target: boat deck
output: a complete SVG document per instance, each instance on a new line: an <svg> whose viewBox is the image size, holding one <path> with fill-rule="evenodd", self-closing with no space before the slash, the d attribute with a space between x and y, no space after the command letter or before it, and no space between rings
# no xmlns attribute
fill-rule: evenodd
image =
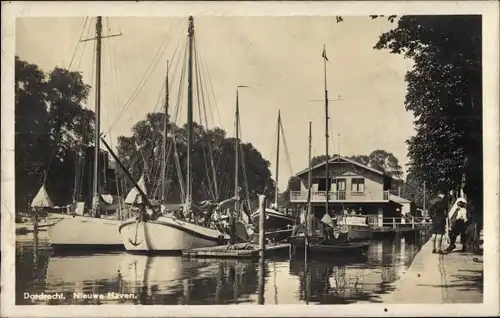
<svg viewBox="0 0 500 318"><path fill-rule="evenodd" d="M210 247L206 247L187 250L182 252L183 256L192 257L215 258L255 258L259 257L259 245L251 243L240 243L233 245L222 245ZM281 244L274 244L266 245L265 250L266 255L270 252L275 253L281 251L288 251L290 244L286 243Z"/></svg>

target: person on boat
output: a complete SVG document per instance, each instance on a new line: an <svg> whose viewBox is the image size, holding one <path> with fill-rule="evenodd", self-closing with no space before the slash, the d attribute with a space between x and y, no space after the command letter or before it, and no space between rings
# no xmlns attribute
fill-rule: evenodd
<svg viewBox="0 0 500 318"><path fill-rule="evenodd" d="M456 247L455 243L458 236L460 236L460 240L462 245L461 253L466 251L466 231L468 218L467 217L466 200L463 198L459 198L449 211L448 216L448 232L450 243L445 252L452 252Z"/></svg>
<svg viewBox="0 0 500 318"><path fill-rule="evenodd" d="M400 208L397 208L396 210L397 214L399 214L400 219L400 223L402 224L406 224L406 217L404 213L402 212Z"/></svg>
<svg viewBox="0 0 500 318"><path fill-rule="evenodd" d="M211 219L211 216L216 206L216 205L213 201L207 200L205 200L193 205L193 209L195 213L195 215L196 223L203 226L208 226Z"/></svg>
<svg viewBox="0 0 500 318"><path fill-rule="evenodd" d="M323 232L326 239L332 239L334 235L334 229L335 229L337 225L337 221L336 217L332 218L329 213L324 213L326 214L322 217L321 221L324 225L323 228Z"/></svg>
<svg viewBox="0 0 500 318"><path fill-rule="evenodd" d="M440 190L437 197L433 199L429 202L429 214L431 218L432 222L431 232L432 236L433 248L432 253L445 254L445 253L442 249L442 240L446 230L447 206L447 200L445 196L445 191Z"/></svg>

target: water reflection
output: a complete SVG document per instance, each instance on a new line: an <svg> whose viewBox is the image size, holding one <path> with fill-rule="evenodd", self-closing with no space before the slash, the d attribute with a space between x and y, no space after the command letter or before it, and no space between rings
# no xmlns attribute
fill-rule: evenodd
<svg viewBox="0 0 500 318"><path fill-rule="evenodd" d="M260 261L188 259L170 256L150 256L121 253L53 256L46 240L42 237L36 245L33 240L18 240L16 251L16 304L23 304L176 304L289 304L293 303L332 304L343 304L359 302L378 302L380 294L390 292L396 279L404 274L422 243L419 239L400 238L379 242L373 242L366 256L345 258L339 257L308 257L308 263L306 267L303 255L294 255L290 258L273 258ZM74 299L74 293L95 294L133 294L134 298ZM24 299L24 292L35 293L63 293L66 299L38 300Z"/></svg>
<svg viewBox="0 0 500 318"><path fill-rule="evenodd" d="M326 304L344 304L364 302L379 302L380 295L392 291L394 282L405 273L407 268L418 251L418 246L415 242L407 243L405 238L399 238L394 241L390 240L372 243L366 257L352 257L348 258L342 257L310 257L306 265L303 259L295 257L290 260L290 274L298 277L300 282L299 286L300 290L299 295L300 299L307 303Z"/></svg>

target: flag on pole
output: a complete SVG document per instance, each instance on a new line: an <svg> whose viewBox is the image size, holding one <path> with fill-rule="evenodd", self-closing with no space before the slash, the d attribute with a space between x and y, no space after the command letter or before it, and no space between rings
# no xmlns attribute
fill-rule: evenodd
<svg viewBox="0 0 500 318"><path fill-rule="evenodd" d="M324 44L322 55L322 57L327 61L329 61L326 54L326 49Z"/></svg>

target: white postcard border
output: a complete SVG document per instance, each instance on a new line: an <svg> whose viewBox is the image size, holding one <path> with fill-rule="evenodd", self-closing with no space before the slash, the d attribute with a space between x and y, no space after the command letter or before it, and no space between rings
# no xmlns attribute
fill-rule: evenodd
<svg viewBox="0 0 500 318"><path fill-rule="evenodd" d="M2 64L1 155L2 259L2 274L1 307L3 316L176 316L192 317L197 316L410 316L479 316L499 314L499 210L499 99L499 5L494 1L385 1L288 2L284 1L266 2L231 2L227 1L213 2L103 2L95 1L61 2L49 1L27 2L2 2ZM373 14L481 14L483 18L483 102L484 170L484 238L484 304L410 305L392 304L324 305L318 306L296 305L235 305L229 310L224 306L165 306L161 305L143 306L132 305L70 306L15 306L15 271L14 176L14 89L15 21L16 17L95 16L184 16L193 15L242 16L246 15L263 16L319 15L324 16L366 16Z"/></svg>

